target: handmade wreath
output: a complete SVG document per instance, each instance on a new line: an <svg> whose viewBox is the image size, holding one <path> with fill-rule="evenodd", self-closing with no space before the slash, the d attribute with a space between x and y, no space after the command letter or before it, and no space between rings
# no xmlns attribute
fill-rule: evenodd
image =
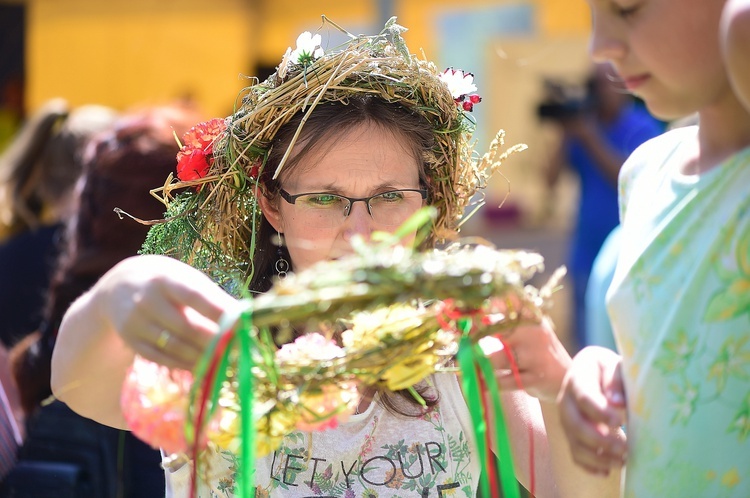
<svg viewBox="0 0 750 498"><path fill-rule="evenodd" d="M239 454L245 472L239 474L250 477L253 459L275 450L286 435L295 430L322 430L332 427L352 413L359 401L358 385L378 386L391 390L410 389L436 371L460 371L475 423L481 461L488 467L490 449L486 443L487 415L492 405L500 409L494 375L477 342L491 336L502 342L502 335L521 324L538 321L557 279L539 290L527 283L543 266L540 255L521 251L500 251L487 246L454 245L442 250L416 252L394 243L399 233L376 245L356 244L356 255L334 261L325 261L277 283L269 292L245 302L239 311L226 317L224 328L194 373L170 370L139 359L128 376L122 398L124 413L134 433L151 444L173 452L185 452L200 463L200 450L210 444ZM512 461L506 439L500 437L506 456L500 460L507 466ZM278 348L274 340L285 335L298 338ZM252 480L245 476L243 485L250 486L238 496L251 496ZM498 434L505 434L501 417L496 418ZM494 397L485 399L482 392L494 393Z"/></svg>

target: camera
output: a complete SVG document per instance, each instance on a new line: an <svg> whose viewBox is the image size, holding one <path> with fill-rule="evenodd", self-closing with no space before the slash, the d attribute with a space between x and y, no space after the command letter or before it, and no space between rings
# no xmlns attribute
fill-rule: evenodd
<svg viewBox="0 0 750 498"><path fill-rule="evenodd" d="M556 121L560 121L585 114L591 110L595 104L595 96L592 86L588 81L586 85L575 85L559 81L549 79L544 81L544 87L545 99L537 106L537 114L540 119L546 119Z"/></svg>

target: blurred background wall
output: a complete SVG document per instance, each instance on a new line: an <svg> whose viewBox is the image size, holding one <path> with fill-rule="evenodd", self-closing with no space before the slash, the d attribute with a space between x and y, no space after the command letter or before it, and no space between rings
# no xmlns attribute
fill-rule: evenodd
<svg viewBox="0 0 750 498"><path fill-rule="evenodd" d="M583 0L335 0L306 2L291 0L0 0L0 83L3 89L0 106L0 148L21 119L52 97L64 97L72 106L95 103L122 109L179 99L191 101L207 117L231 114L236 95L248 83L247 76L268 76L300 32L320 29L322 13L352 33L376 33L393 14L410 30L404 35L412 52L423 53L439 65L472 71L483 100L474 113L478 123L477 149L481 154L498 129L507 129L507 144L526 143L530 149L510 159L503 170L505 177L496 179L488 191L487 206L467 224L466 233L484 236L501 246L537 249L547 257L549 269L563 263L571 210L577 192L574 180L565 181L553 197L544 185L542 169L555 138L537 118L537 106L543 96L543 81L546 77L581 82L590 66L585 48L589 25L588 8ZM321 31L325 47L333 48L345 38L328 26ZM561 335L566 335L566 296L562 292L556 305ZM500 210L498 206L507 194L509 184L513 192Z"/></svg>

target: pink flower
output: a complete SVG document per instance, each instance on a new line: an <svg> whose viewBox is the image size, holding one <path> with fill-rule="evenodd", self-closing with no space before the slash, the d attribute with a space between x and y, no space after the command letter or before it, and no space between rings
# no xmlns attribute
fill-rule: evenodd
<svg viewBox="0 0 750 498"><path fill-rule="evenodd" d="M340 347L336 345L335 341L327 339L322 335L318 333L311 333L299 337L292 343L284 344L276 353L277 362L295 365L308 365L323 361L331 360L345 356L344 350Z"/></svg>
<svg viewBox="0 0 750 498"><path fill-rule="evenodd" d="M126 377L121 394L121 407L128 425L135 435L155 448L161 447L168 453L186 452L188 447L184 434L188 398L193 379L191 372L180 370L173 370L137 356Z"/></svg>

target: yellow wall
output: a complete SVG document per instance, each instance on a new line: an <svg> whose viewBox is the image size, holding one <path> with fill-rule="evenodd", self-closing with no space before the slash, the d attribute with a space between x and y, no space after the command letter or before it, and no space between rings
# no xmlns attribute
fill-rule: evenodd
<svg viewBox="0 0 750 498"><path fill-rule="evenodd" d="M231 99L244 86L237 74L249 72L254 65L251 13L243 0L188 0L172 1L126 0L28 0L27 107L33 110L46 100L58 96L68 99L72 105L99 103L121 109L145 103L159 103L189 95L197 101L201 109L210 115L225 114L231 110Z"/></svg>
<svg viewBox="0 0 750 498"><path fill-rule="evenodd" d="M158 102L190 95L208 115L222 115L230 112L233 98L246 83L239 75L254 73L257 62L273 67L302 30L319 28L321 14L325 14L347 29L377 29L380 22L376 0L329 0L325 2L303 2L295 0L28 0L27 106L31 111L49 98L60 96L68 99L72 104L101 103L121 109L137 104ZM424 50L428 57L434 58L440 33L435 30L435 17L447 9L488 7L506 4L532 3L536 11L536 23L545 39L556 36L585 36L589 23L585 3L581 0L533 0L516 2L491 0L392 0L394 12L409 30L405 38L413 51Z"/></svg>

